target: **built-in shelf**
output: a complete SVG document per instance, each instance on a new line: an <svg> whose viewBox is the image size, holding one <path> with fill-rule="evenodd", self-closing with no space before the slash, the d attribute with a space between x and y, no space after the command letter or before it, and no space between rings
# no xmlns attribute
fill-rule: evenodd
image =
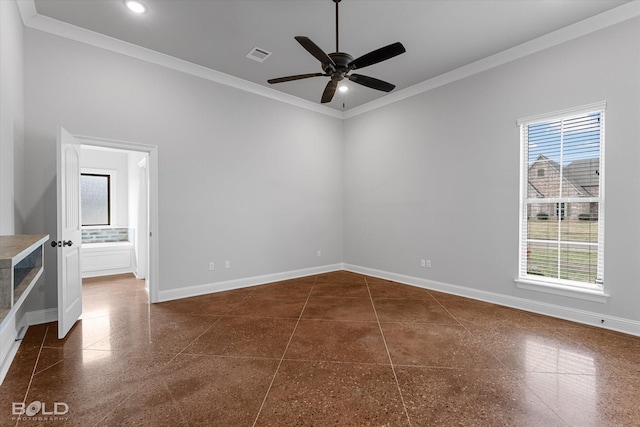
<svg viewBox="0 0 640 427"><path fill-rule="evenodd" d="M49 235L34 235L0 236L0 323L11 312L20 305L43 272L44 260L43 244L49 239Z"/></svg>
<svg viewBox="0 0 640 427"><path fill-rule="evenodd" d="M47 234L34 235L0 236L0 384L2 383L20 344L25 328L29 326L25 319L25 314L20 312L20 308L34 286L43 273L44 265L44 244L50 238Z"/></svg>

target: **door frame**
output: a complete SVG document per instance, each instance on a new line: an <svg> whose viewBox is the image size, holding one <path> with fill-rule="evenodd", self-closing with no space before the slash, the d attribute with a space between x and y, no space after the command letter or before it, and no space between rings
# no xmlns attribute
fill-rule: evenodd
<svg viewBox="0 0 640 427"><path fill-rule="evenodd" d="M74 135L83 145L132 151L146 153L148 156L148 208L149 250L147 255L148 265L148 277L149 303L159 302L159 285L160 281L159 266L159 248L158 203L158 146L127 141L114 140L80 135Z"/></svg>

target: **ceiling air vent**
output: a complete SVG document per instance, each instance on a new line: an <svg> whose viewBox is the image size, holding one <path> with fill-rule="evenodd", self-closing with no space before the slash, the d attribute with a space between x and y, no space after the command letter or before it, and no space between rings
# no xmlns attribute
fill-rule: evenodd
<svg viewBox="0 0 640 427"><path fill-rule="evenodd" d="M269 52L263 49L256 47L255 46L246 56L246 57L256 61L259 62L264 62L271 54L271 52Z"/></svg>

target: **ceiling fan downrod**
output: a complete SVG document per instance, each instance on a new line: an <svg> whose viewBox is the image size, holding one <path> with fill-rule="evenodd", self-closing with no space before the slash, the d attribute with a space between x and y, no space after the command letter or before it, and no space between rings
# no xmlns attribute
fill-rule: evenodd
<svg viewBox="0 0 640 427"><path fill-rule="evenodd" d="M335 2L336 6L336 52L340 52L339 49L339 2L342 0L332 0Z"/></svg>
<svg viewBox="0 0 640 427"><path fill-rule="evenodd" d="M404 47L399 41L370 52L355 59L350 54L339 51L339 4L341 0L332 0L336 5L336 52L327 54L307 36L294 36L295 40L309 53L319 61L323 72L300 74L276 78L267 80L269 84L274 84L316 77L330 77L322 96L321 103L327 103L331 101L338 86L339 81L347 79L357 84L381 91L390 92L396 87L392 84L372 77L351 72L392 58L405 52Z"/></svg>

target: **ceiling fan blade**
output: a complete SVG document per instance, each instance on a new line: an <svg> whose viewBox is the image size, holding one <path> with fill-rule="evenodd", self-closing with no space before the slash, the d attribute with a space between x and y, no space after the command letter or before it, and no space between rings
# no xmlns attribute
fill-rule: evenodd
<svg viewBox="0 0 640 427"><path fill-rule="evenodd" d="M324 65L331 64L335 70L335 64L333 60L319 47L312 41L308 37L302 36L296 36L295 39L310 53Z"/></svg>
<svg viewBox="0 0 640 427"><path fill-rule="evenodd" d="M383 61L389 59L406 52L405 47L399 42L397 42L368 53L352 61L349 65L349 69L354 69L363 68Z"/></svg>
<svg viewBox="0 0 640 427"><path fill-rule="evenodd" d="M348 79L354 82L370 88L386 92L392 91L395 87L395 85L375 78L358 74L347 75Z"/></svg>
<svg viewBox="0 0 640 427"><path fill-rule="evenodd" d="M302 74L283 77L271 79L268 80L268 83L272 84L285 82L308 78L321 76L325 76L327 74L319 73L310 73L308 74Z"/></svg>
<svg viewBox="0 0 640 427"><path fill-rule="evenodd" d="M326 86L322 96L321 103L327 103L331 101L334 95L338 85L338 81L334 80L330 80Z"/></svg>

